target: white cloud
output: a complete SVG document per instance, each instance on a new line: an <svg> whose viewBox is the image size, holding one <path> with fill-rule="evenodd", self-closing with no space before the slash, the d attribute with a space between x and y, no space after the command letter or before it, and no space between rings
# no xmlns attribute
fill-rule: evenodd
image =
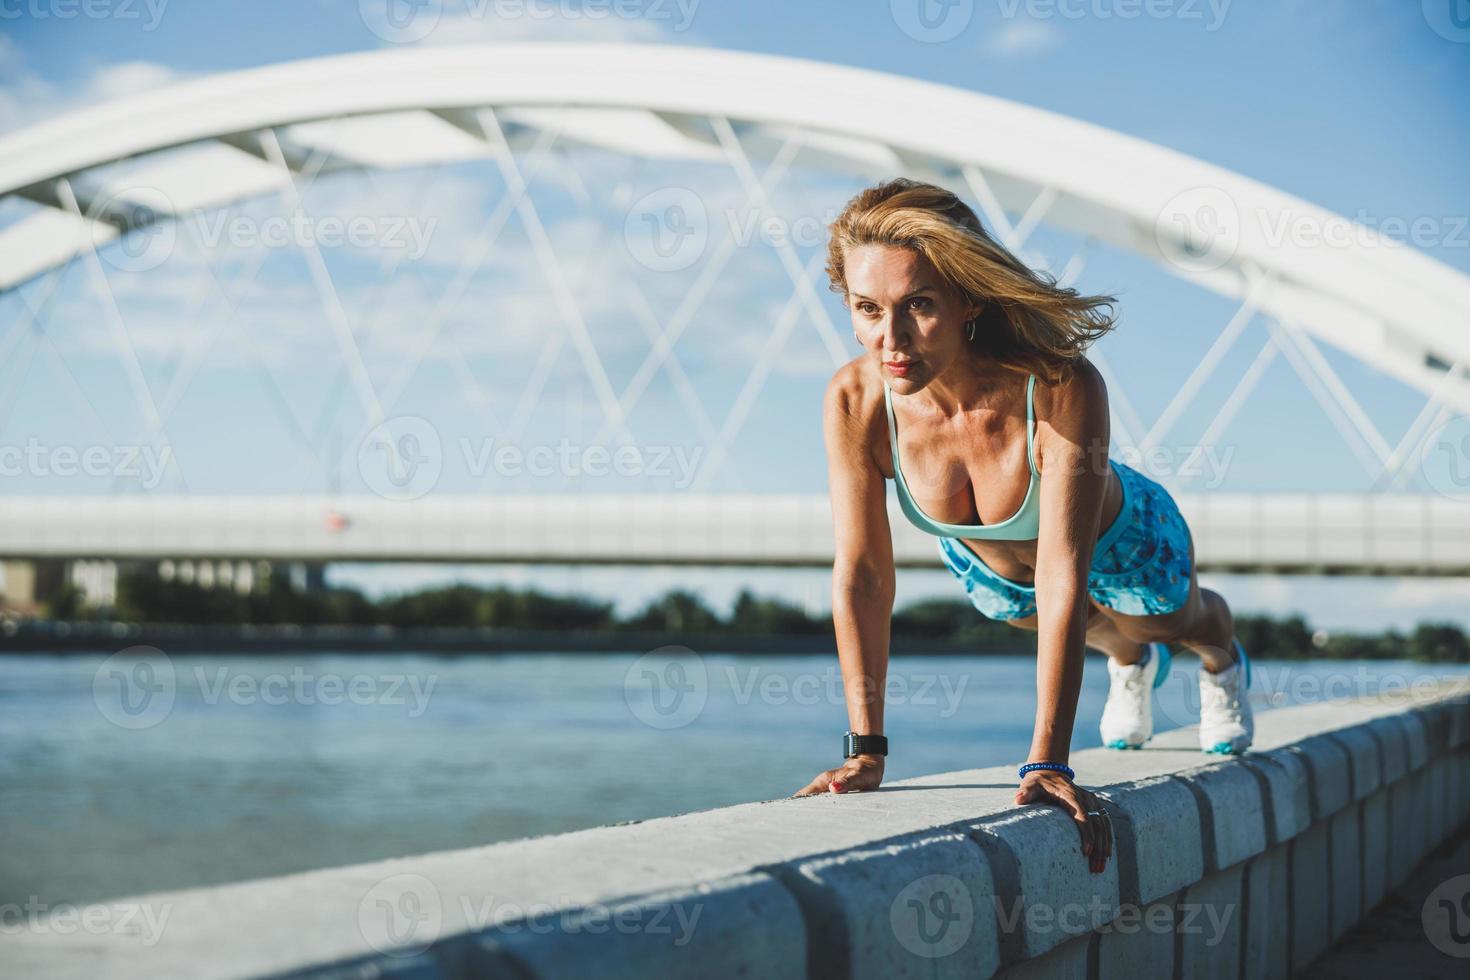
<svg viewBox="0 0 1470 980"><path fill-rule="evenodd" d="M1062 33L1051 24L1035 21L1018 21L988 34L982 46L985 53L1001 58L1022 57L1043 53L1061 45Z"/></svg>
<svg viewBox="0 0 1470 980"><path fill-rule="evenodd" d="M180 81L188 76L162 64L145 61L131 61L99 66L75 79L60 81L48 78L27 67L22 55L6 37L0 36L0 69L5 72L5 81L0 87L0 134L52 119L66 113L133 95Z"/></svg>
<svg viewBox="0 0 1470 980"><path fill-rule="evenodd" d="M658 42L698 43L691 29L698 7L698 0L676 0L669 2L580 6L550 2L497 2L493 0L446 0L441 7L420 7L418 16L428 18L419 27L411 24L403 31L408 38L424 34L416 43L427 45L569 41L615 43ZM380 17L372 16L373 23L380 23ZM399 0L382 0L387 5Z"/></svg>

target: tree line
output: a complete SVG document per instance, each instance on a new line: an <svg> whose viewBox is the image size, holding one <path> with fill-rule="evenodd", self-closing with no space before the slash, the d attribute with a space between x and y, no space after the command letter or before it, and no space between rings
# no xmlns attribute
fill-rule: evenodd
<svg viewBox="0 0 1470 980"><path fill-rule="evenodd" d="M116 605L107 618L138 623L336 626L444 627L563 631L651 631L682 635L834 635L830 613L812 615L799 605L742 589L728 615L710 608L699 594L686 589L671 589L629 615L618 615L612 602L579 595L558 595L531 588L456 584L372 599L355 589L339 587L300 591L282 577L271 577L262 588L246 593L161 578L142 569L120 573ZM1453 623L1422 622L1409 632L1350 633L1315 630L1299 614L1281 618L1236 615L1237 635L1253 656L1263 659L1386 659L1470 663L1470 638ZM893 636L975 646L977 650L1021 649L1032 641L1027 633L983 617L963 598L931 598L896 607L892 620ZM50 612L56 618L86 618L86 612L62 595Z"/></svg>

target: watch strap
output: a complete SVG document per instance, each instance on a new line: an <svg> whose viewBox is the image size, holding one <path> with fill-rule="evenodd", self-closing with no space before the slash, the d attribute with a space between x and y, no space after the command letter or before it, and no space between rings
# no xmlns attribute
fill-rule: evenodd
<svg viewBox="0 0 1470 980"><path fill-rule="evenodd" d="M888 742L886 736L880 735L862 735L849 731L844 733L844 758L849 758L861 754L871 754L883 756L888 755Z"/></svg>

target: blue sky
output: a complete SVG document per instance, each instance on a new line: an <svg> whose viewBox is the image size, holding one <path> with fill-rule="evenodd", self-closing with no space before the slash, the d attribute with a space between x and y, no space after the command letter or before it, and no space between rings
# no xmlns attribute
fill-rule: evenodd
<svg viewBox="0 0 1470 980"><path fill-rule="evenodd" d="M915 77L1027 103L1139 137L1234 170L1342 215L1368 220L1430 218L1447 231L1424 251L1470 274L1470 237L1454 223L1469 212L1470 35L1450 19L1451 0L1332 2L1058 0L929 3L929 41L912 2L858 4L737 2L590 4L420 0L417 24L438 13L424 44L584 39L694 45L786 55ZM164 393L179 364L180 335L201 344L197 377L176 395L168 433L178 470L160 489L200 493L362 491L354 466L320 466L297 444L302 429L333 459L356 438L350 396L333 403L321 366L334 364L335 343L311 301L307 268L294 254L269 254L231 321L196 301L209 267L198 253L183 248L145 275L114 268L111 284L150 385ZM0 133L91 103L205 75L295 59L395 46L373 32L386 23L377 0L226 3L195 0L98 0L84 16L61 0L25 0L0 6ZM319 180L304 193L313 211L351 215L367 206L435 217L436 233L413 282L349 251L331 260L372 378L391 385L414 350L412 327L450 278L455 259L494 205L499 186L473 166ZM433 420L447 448L477 445L515 412L518 387L554 313L513 221L496 260L476 277L446 336L404 380L397 411ZM141 420L83 270L69 272L46 326L56 345L0 372L12 402L0 443L80 444L139 432ZM1133 256L1103 250L1090 259L1080 287L1122 296L1124 320L1103 348L1139 415L1151 421L1186 374L1235 307ZM1279 357L1224 438L1235 454L1220 490L1365 490L1369 479L1291 368ZM816 331L802 323L743 429L715 489L820 492L825 486L816 403L831 363ZM620 212L605 196L628 162L595 155L572 164L593 194L583 202L554 179L537 190L537 205L564 259L581 262L588 317L615 383L626 381L649 345L627 313L626 270L602 260ZM743 249L679 343L683 365L718 426L790 285L769 251ZM1244 610L1302 613L1335 629L1448 617L1470 625L1470 591L1463 582L1202 576ZM336 577L384 590L455 576L583 588L616 596L625 607L690 575L681 571L341 568ZM600 417L567 346L563 363L521 434L525 440L592 439ZM1394 443L1424 397L1327 348L1327 357ZM825 603L823 574L709 571L697 579L717 604L745 584ZM635 419L642 442L696 448L673 388L658 377ZM1177 428L1180 441L1197 435L1266 334L1257 321ZM808 170L787 178L776 203L817 215L837 207L861 185ZM447 449L440 491L577 489L576 482L477 482L465 454ZM12 476L9 492L115 492L115 482ZM640 281L651 310L667 319L688 284L668 274ZM901 574L901 598L953 590L944 572ZM730 191L705 174L676 170L635 187L676 179L715 198ZM1051 259L1064 259L1076 242L1045 228L1034 242ZM215 255L223 279L253 269L249 249ZM231 214L264 221L271 202L239 204ZM19 301L0 297L0 329L20 317ZM841 336L850 336L835 297L828 308ZM87 398L61 397L70 377ZM488 309L504 330L485 332ZM0 227L24 213L0 210Z"/></svg>

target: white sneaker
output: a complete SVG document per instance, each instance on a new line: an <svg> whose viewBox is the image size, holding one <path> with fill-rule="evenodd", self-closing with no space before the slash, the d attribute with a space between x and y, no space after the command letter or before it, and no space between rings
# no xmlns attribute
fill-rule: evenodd
<svg viewBox="0 0 1470 980"><path fill-rule="evenodd" d="M1149 650L1143 663L1122 666L1112 659L1108 659L1110 690L1100 723L1100 732L1104 746L1117 749L1140 748L1153 734L1151 703L1152 690L1162 684L1168 673L1171 661L1170 651L1165 644L1149 644Z"/></svg>
<svg viewBox="0 0 1470 980"><path fill-rule="evenodd" d="M1201 704L1201 719L1199 727L1199 741L1203 752L1235 755L1242 752L1252 743L1254 731L1253 715L1248 695L1250 680L1250 662L1243 647L1236 638L1234 645L1237 655L1236 662L1225 670L1213 674L1203 669L1199 673Z"/></svg>

